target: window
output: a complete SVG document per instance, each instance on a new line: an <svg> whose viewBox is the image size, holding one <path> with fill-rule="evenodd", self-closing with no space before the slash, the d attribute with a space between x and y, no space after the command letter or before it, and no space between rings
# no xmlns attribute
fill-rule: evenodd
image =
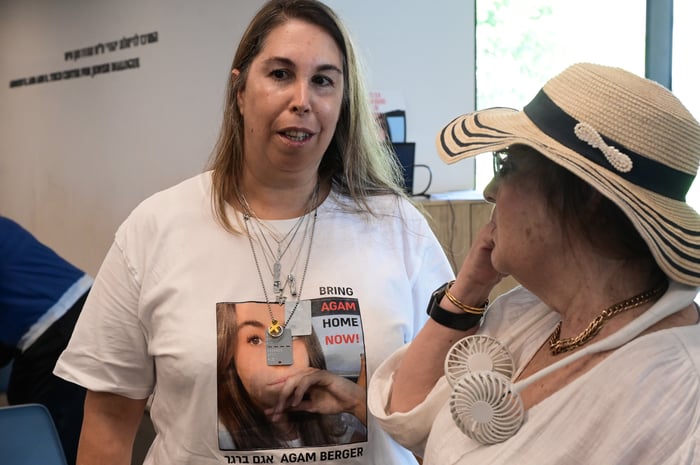
<svg viewBox="0 0 700 465"><path fill-rule="evenodd" d="M480 109L496 106L506 106L520 109L531 100L545 82L571 64L586 61L620 67L644 76L645 61L646 0L589 0L585 2L571 2L564 0L476 0L476 108ZM491 154L483 154L476 158L476 189L481 191L492 178ZM694 62L690 57L690 45L698 41L687 41L688 55L687 66L692 66ZM675 0L691 4L696 0ZM698 15L688 17L688 23Z"/></svg>
<svg viewBox="0 0 700 465"><path fill-rule="evenodd" d="M700 40L700 33L697 26L697 19L700 14L700 4L695 0L674 0L673 48L672 55L672 86L674 94L683 102L696 119L700 118L700 91L697 84L696 63L695 49ZM696 179L687 197L687 201L696 211L700 211L700 181Z"/></svg>

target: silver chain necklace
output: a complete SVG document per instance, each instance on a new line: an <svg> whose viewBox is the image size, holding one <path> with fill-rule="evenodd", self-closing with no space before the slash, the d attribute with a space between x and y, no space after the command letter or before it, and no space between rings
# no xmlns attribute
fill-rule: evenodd
<svg viewBox="0 0 700 465"><path fill-rule="evenodd" d="M257 231L254 231L261 246L262 253L269 271L272 275L273 281L273 292L277 303L283 304L285 300L284 293L285 288L289 284L292 296L296 295L294 269L301 253L308 229L308 224L296 255L284 282L282 282L282 259L289 249L308 214L317 201L320 187L317 183L308 201L306 213L300 217L281 239L278 239L276 233L271 226L260 220L250 206L244 193L240 193L240 202L243 208L246 219L252 218ZM272 239L277 243L277 249L275 253L262 229L267 231ZM251 232L247 222L246 228L250 238ZM262 246L264 241L267 251ZM286 246L282 246L286 241Z"/></svg>
<svg viewBox="0 0 700 465"><path fill-rule="evenodd" d="M257 272L263 292L271 320L271 324L267 331L271 336L276 337L281 335L293 316L298 306L307 272L310 259L310 255L314 234L317 217L317 211L314 211L313 220L311 224L311 234L307 250L307 254L297 295L299 298L296 303L286 322L280 323L274 316L272 310L271 303L264 280L259 262L249 229L248 224L250 217L244 215L246 230L248 237Z"/></svg>
<svg viewBox="0 0 700 465"><path fill-rule="evenodd" d="M273 292L276 302L283 304L287 298L283 294L288 284L290 287L290 294L294 297L297 293L295 286L295 278L293 270L295 269L301 254L308 232L308 221L304 231L303 237L299 243L294 259L291 264L286 279L282 283L282 261L286 253L289 249L304 221L298 221L290 232L294 231L289 242L283 250L279 243L275 254L260 226L257 218L251 216L252 222L251 227L248 232L255 237L262 251L263 257L273 280ZM308 220L310 215L306 214L300 220ZM266 246L267 250L263 247L263 243Z"/></svg>

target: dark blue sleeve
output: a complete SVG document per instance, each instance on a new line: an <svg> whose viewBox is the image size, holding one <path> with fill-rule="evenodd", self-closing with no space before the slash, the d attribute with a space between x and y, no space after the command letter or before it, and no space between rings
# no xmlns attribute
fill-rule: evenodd
<svg viewBox="0 0 700 465"><path fill-rule="evenodd" d="M5 217L0 217L0 343L7 346L14 346L33 324L61 298L65 291L84 275L83 271L66 261L51 249L37 240L31 233L15 222Z"/></svg>

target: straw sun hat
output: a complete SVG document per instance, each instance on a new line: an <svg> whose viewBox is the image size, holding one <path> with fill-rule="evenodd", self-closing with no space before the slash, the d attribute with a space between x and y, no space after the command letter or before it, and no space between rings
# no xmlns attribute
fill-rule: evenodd
<svg viewBox="0 0 700 465"><path fill-rule="evenodd" d="M521 111L505 108L491 108L458 117L441 130L436 141L439 154L447 164L482 153L501 150L515 144L528 145L590 184L624 211L648 245L659 266L671 279L693 286L700 286L700 217L684 200L697 171L700 157L700 125L673 94L658 84L618 68L582 63L571 66L545 84L535 98Z"/></svg>

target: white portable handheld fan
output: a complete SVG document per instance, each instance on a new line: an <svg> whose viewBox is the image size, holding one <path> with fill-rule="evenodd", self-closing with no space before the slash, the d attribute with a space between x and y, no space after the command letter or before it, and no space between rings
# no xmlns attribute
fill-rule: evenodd
<svg viewBox="0 0 700 465"><path fill-rule="evenodd" d="M587 355L617 348L625 344L662 319L682 309L685 305L679 305L679 296L667 292L653 307L615 333L555 363L522 381L513 384L511 380L514 371L512 357L504 345L492 337L480 335L466 337L459 341L450 349L445 360L446 377L453 389L449 402L451 414L456 424L465 435L482 444L487 445L503 442L517 433L524 421L525 413L519 393L531 384L557 370ZM671 282L670 287L680 287L683 292L682 298L692 302L695 289Z"/></svg>
<svg viewBox="0 0 700 465"><path fill-rule="evenodd" d="M475 335L465 337L456 342L449 350L444 363L444 370L449 384L454 388L460 379L469 373L473 373L483 371L500 373L507 378L511 379L514 369L514 365L512 356L504 344L491 336L483 335Z"/></svg>
<svg viewBox="0 0 700 465"><path fill-rule="evenodd" d="M490 444L501 442L514 434L520 427L524 413L522 402L517 394L512 393L511 377L514 371L513 357L504 344L491 336L483 335L473 335L461 339L451 347L445 359L444 366L446 377L453 390L450 400L450 408L453 419L457 425L465 434L483 444Z"/></svg>

